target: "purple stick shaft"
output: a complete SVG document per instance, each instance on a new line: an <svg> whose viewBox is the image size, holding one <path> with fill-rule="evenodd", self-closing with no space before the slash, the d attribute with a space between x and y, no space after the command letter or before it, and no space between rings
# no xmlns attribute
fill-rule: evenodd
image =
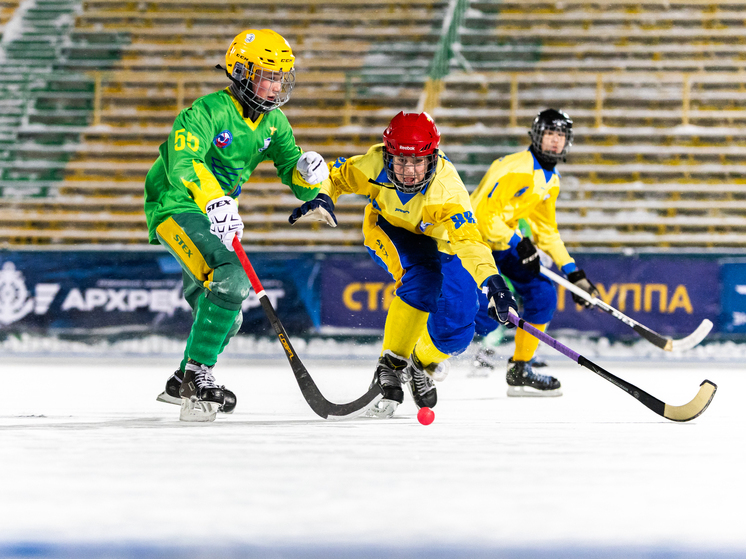
<svg viewBox="0 0 746 559"><path fill-rule="evenodd" d="M517 327L526 331L546 344L575 361L579 363L580 355L574 351L553 338L547 334L541 331L517 316L511 313L509 316L509 321Z"/></svg>

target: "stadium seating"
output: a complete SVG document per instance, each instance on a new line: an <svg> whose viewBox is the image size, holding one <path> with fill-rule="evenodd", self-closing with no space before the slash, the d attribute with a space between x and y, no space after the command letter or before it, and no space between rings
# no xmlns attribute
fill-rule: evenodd
<svg viewBox="0 0 746 559"><path fill-rule="evenodd" d="M660 3L646 3L617 0L609 2L474 1L465 17L458 52L451 62L451 73L444 80L439 106L433 111L441 130L462 131L473 138L460 141L444 133L448 152L470 187L477 183L492 160L529 144L525 134L533 116L545 107L564 108L575 121L575 143L567 162L558 166L564 180L557 214L564 240L571 246L733 246L743 242L744 161L740 153L745 139L740 130L746 118L743 18L746 6L740 2L706 2L691 0Z"/></svg>
<svg viewBox="0 0 746 559"><path fill-rule="evenodd" d="M285 36L297 51L297 86L287 110L300 144L307 150L323 144L328 157L356 152L358 145L372 141L367 135L348 151L335 140L334 131L341 127L386 122L395 108L415 109L438 33L446 1L418 0L403 5L393 1L356 2L354 12L349 9L351 2L336 0L308 3L289 1L227 4L223 2L88 2L76 17L53 68L48 69L41 80L27 88L29 101L22 109L23 121L13 128L7 159L0 163L0 242L143 242L142 187L144 175L156 157L159 144L165 140L177 111L199 96L225 87L227 79L213 65L222 63L226 47L239 29L235 21L249 21L257 28L271 27ZM325 231L309 237L308 230L319 226L285 227L287 215L295 205L269 165L261 165L243 191L251 194L253 216L244 211L249 237L257 243L276 243L276 237L290 244L323 244ZM397 65L381 54L383 40L406 42L416 45L420 41L430 46L422 50L407 48L409 54ZM346 232L335 231L329 242L353 245L360 237L355 224ZM339 217L341 222L360 221L359 201L351 202L357 209ZM40 211L39 197L50 210ZM278 13L287 15L278 26Z"/></svg>
<svg viewBox="0 0 746 559"><path fill-rule="evenodd" d="M242 22L275 29L288 39L297 55L297 87L285 108L300 146L332 158L362 153L376 141L395 111L421 108L428 68L438 48L447 0L284 0L243 3L212 0L86 0L81 11L65 0L41 0L23 17L23 33L7 44L8 60L0 72L3 113L0 124L0 243L145 243L142 209L142 183L179 109L226 84L224 73L214 69ZM550 106L567 110L575 121L576 140L567 162L559 166L564 182L557 218L569 246L734 246L746 243L744 194L746 123L746 34L742 26L746 13L743 3L684 0L663 3L513 0L470 0L434 115L443 135L442 148L458 168L469 190L475 187L493 159L528 146L527 128L536 112ZM287 214L297 203L277 180L272 164L262 164L243 188L247 239L259 245L359 245L363 199L351 196L337 207L341 226L333 231L316 225L286 226ZM0 26L6 26L18 2L5 1ZM66 22L56 39L46 32L61 21ZM26 70L30 61L37 65L33 77Z"/></svg>

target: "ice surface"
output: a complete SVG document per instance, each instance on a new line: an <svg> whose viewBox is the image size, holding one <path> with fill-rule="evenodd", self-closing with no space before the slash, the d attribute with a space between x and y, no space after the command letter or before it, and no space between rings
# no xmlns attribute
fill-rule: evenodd
<svg viewBox="0 0 746 559"><path fill-rule="evenodd" d="M688 402L706 377L720 386L711 407L695 421L681 424L662 419L612 384L567 360L550 362L550 371L563 381L564 397L548 399L508 399L502 371L487 378L468 378L463 360L439 386L435 423L426 427L418 424L409 394L393 420L360 419L338 422L320 420L305 404L286 361L225 358L216 369L216 378L238 394L237 411L210 424L180 424L178 407L154 401L177 362L173 359L22 357L4 359L0 372L5 397L0 414L0 557L742 557L746 550L741 510L746 499L743 399L746 375L741 363L595 362L673 406ZM306 365L327 399L341 402L357 398L368 388L373 362L308 359Z"/></svg>

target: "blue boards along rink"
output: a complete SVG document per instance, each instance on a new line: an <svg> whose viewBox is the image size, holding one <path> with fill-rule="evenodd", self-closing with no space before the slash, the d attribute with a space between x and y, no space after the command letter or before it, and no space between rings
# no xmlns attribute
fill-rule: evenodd
<svg viewBox="0 0 746 559"><path fill-rule="evenodd" d="M551 372L563 382L564 397L508 399L502 370L484 378L469 378L466 362L457 362L445 382L438 384L439 400L433 425L420 425L409 395L392 420L322 421L307 407L286 361L225 358L216 369L216 378L238 394L237 411L210 424L181 424L178 408L155 401L176 359L19 357L5 359L0 375L7 394L0 415L0 557L372 557L743 557L746 551L741 511L746 494L742 396L746 391L746 376L738 363L607 362L594 358L600 365L672 405L689 402L705 377L718 383L718 393L706 413L689 423L675 423L659 417L613 385L567 360L551 360ZM371 380L374 359L303 359L325 397L342 403L361 396Z"/></svg>

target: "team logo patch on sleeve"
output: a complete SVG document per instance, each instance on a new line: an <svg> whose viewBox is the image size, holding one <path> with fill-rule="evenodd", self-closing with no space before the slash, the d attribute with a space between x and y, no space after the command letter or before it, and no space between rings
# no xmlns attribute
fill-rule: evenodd
<svg viewBox="0 0 746 559"><path fill-rule="evenodd" d="M266 137L268 138L265 138L263 147L258 149L259 152L262 152L269 148L272 138L270 137Z"/></svg>
<svg viewBox="0 0 746 559"><path fill-rule="evenodd" d="M421 221L419 224L418 228L420 231L420 232L424 233L427 228L433 225L433 223L432 223Z"/></svg>
<svg viewBox="0 0 746 559"><path fill-rule="evenodd" d="M229 146L232 143L233 137L229 130L225 130L219 134L214 138L213 142L217 147L222 149Z"/></svg>

